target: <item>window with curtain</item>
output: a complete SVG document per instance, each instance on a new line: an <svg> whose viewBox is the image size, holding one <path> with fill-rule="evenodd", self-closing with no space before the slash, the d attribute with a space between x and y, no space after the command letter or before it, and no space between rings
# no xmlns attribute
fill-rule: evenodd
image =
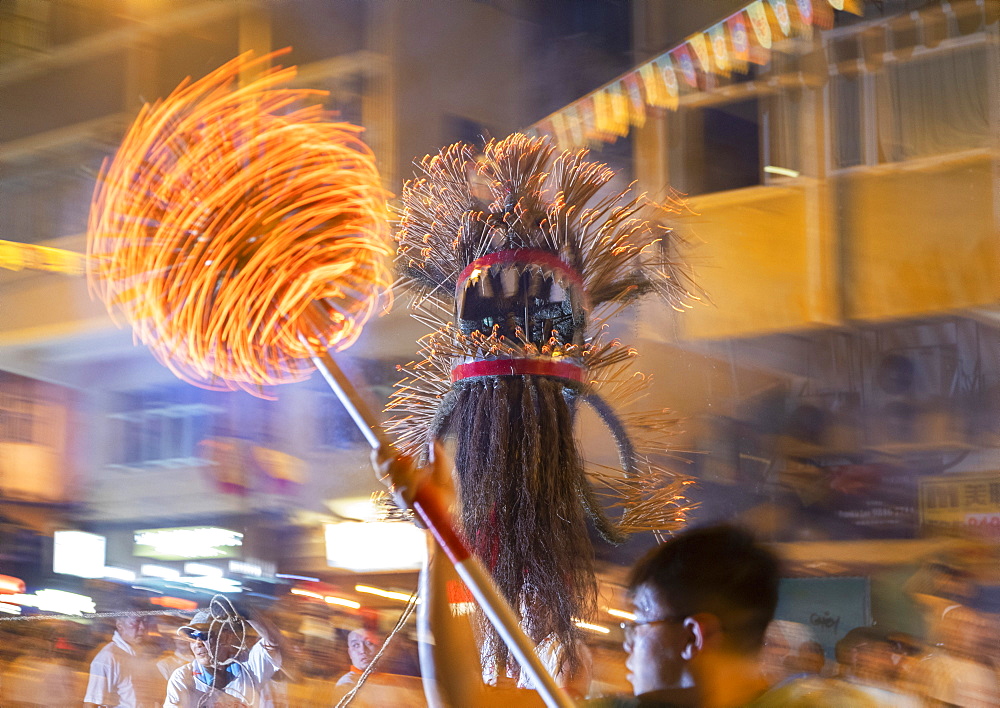
<svg viewBox="0 0 1000 708"><path fill-rule="evenodd" d="M801 119L803 108L803 95L801 90L788 90L771 97L766 104L768 154L764 156L765 164L801 171L802 167L801 153L799 143L802 134Z"/></svg>
<svg viewBox="0 0 1000 708"><path fill-rule="evenodd" d="M832 78L830 88L830 103L833 122L832 131L832 157L834 168L844 168L865 164L863 137L864 133L862 118L862 77L857 74L839 74Z"/></svg>
<svg viewBox="0 0 1000 708"><path fill-rule="evenodd" d="M913 57L909 61L886 64L876 83L877 136L880 161L895 162L986 147L990 145L990 101L996 98L995 76L991 77L998 61L996 49L986 44Z"/></svg>

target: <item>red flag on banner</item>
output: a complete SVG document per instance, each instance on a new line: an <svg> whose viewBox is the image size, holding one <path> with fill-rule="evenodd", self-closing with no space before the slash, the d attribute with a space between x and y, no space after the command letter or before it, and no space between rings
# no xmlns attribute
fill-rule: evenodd
<svg viewBox="0 0 1000 708"><path fill-rule="evenodd" d="M813 14L813 25L821 29L832 29L834 22L834 14L833 9L829 4L823 0L815 0L811 3Z"/></svg>
<svg viewBox="0 0 1000 708"><path fill-rule="evenodd" d="M646 103L643 93L642 83L638 72L633 72L624 76L622 82L624 90L629 102L630 112L630 121L632 125L641 126L645 123L646 117L646 113L645 109Z"/></svg>
<svg viewBox="0 0 1000 708"><path fill-rule="evenodd" d="M735 69L742 72L746 72L746 64L750 57L750 48L745 17L742 10L727 19L726 24L729 31L730 44L732 51L732 57Z"/></svg>
<svg viewBox="0 0 1000 708"><path fill-rule="evenodd" d="M812 0L796 0L796 5L801 22L806 25L812 25L814 16L813 9Z"/></svg>
<svg viewBox="0 0 1000 708"><path fill-rule="evenodd" d="M578 110L583 134L586 140L602 140L604 139L598 130L594 96L589 96L582 99L578 105Z"/></svg>
<svg viewBox="0 0 1000 708"><path fill-rule="evenodd" d="M306 463L301 459L283 452L259 446L253 446L251 450L254 462L263 473L267 484L266 491L284 493L288 493L297 489L297 485L301 485L305 481Z"/></svg>
<svg viewBox="0 0 1000 708"><path fill-rule="evenodd" d="M687 84L693 88L698 88L697 74L694 65L694 61L685 43L670 52L670 56L673 60L675 65L679 67Z"/></svg>
<svg viewBox="0 0 1000 708"><path fill-rule="evenodd" d="M255 484L253 466L248 464L250 442L241 439L230 437L215 437L205 439L198 443L198 455L210 463L204 468L206 474L217 489L225 494L247 495Z"/></svg>

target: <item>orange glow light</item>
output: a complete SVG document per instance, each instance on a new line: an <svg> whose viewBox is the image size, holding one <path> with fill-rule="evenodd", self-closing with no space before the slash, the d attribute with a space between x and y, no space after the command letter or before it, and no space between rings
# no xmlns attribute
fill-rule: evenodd
<svg viewBox="0 0 1000 708"><path fill-rule="evenodd" d="M195 601L169 596L151 597L149 602L155 605L177 610L186 611L193 611L198 609L198 603Z"/></svg>
<svg viewBox="0 0 1000 708"><path fill-rule="evenodd" d="M179 377L194 384L218 390L244 389L261 396L261 387L300 380L312 373L311 353L320 347L342 349L352 344L381 301L389 305L391 280L386 259L391 254L386 201L372 153L359 138L360 127L328 121L319 105L294 106L323 92L278 87L295 76L295 68L270 68L245 87L236 88L239 73L266 64L274 55L255 59L245 53L199 81L182 83L167 99L142 108L113 161L105 163L95 191L89 223L87 272L91 290L132 326L136 337Z"/></svg>
<svg viewBox="0 0 1000 708"><path fill-rule="evenodd" d="M26 591L24 582L22 579L6 575L0 575L0 594L20 594Z"/></svg>

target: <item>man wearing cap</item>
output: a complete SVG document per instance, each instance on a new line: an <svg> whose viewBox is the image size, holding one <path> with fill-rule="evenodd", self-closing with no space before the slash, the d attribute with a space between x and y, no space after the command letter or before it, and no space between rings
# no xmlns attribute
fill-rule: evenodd
<svg viewBox="0 0 1000 708"><path fill-rule="evenodd" d="M164 708L199 708L203 706L216 706L220 708L262 708L268 682L281 665L280 632L261 616L251 611L252 618L246 620L232 612L220 612L216 609L204 609L195 614L190 623L178 629L178 633L191 641L195 661L176 669L169 679ZM248 650L245 661L237 658L245 647L248 623L261 638Z"/></svg>
<svg viewBox="0 0 1000 708"><path fill-rule="evenodd" d="M97 653L91 663L88 683L83 704L89 708L153 708L159 705L163 684L156 671L152 659L143 652L143 641L147 632L147 621L145 616L135 614L121 617L116 620L116 628L111 641Z"/></svg>

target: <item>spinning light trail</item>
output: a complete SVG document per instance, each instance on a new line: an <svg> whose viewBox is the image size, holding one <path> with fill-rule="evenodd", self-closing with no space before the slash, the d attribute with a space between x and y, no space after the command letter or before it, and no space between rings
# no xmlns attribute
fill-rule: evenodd
<svg viewBox="0 0 1000 708"><path fill-rule="evenodd" d="M259 394L261 387L301 380L312 372L314 350L343 349L355 341L364 324L389 294L387 207L373 156L357 135L361 130L351 124L327 122L320 106L292 107L322 92L279 87L294 76L294 68L267 70L243 88L235 87L239 75L270 60L242 55L197 82L181 84L167 99L142 109L113 160L102 168L89 220L87 273L92 291L132 326L135 336L181 379L212 389L243 389Z"/></svg>

